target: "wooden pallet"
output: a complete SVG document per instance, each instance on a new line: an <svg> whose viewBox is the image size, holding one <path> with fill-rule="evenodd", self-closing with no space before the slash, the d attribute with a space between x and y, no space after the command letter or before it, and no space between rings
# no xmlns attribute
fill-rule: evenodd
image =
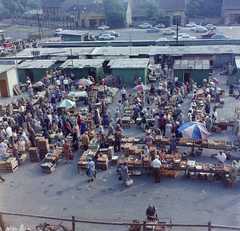
<svg viewBox="0 0 240 231"><path fill-rule="evenodd" d="M21 95L22 93L22 92L18 85L16 84L13 86L13 90L16 95Z"/></svg>

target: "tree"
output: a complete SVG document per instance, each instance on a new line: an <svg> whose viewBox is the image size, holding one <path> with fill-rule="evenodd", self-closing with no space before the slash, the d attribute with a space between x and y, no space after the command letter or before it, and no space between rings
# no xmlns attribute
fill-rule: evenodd
<svg viewBox="0 0 240 231"><path fill-rule="evenodd" d="M147 13L147 18L151 18L155 16L154 15L158 10L158 5L156 1L154 0L147 0L143 2L138 4L136 7L140 9L146 9Z"/></svg>
<svg viewBox="0 0 240 231"><path fill-rule="evenodd" d="M159 10L158 11L154 13L153 17L156 22L158 23L162 23L167 27L169 26L170 20L170 16L165 15L165 11L161 9Z"/></svg>
<svg viewBox="0 0 240 231"><path fill-rule="evenodd" d="M189 18L193 18L197 16L212 17L221 17L221 10L222 0L189 0L189 2L186 6L186 14Z"/></svg>
<svg viewBox="0 0 240 231"><path fill-rule="evenodd" d="M9 15L7 16L17 17L17 15L21 14L25 11L24 7L25 6L21 4L20 0L2 0L3 7L9 11Z"/></svg>
<svg viewBox="0 0 240 231"><path fill-rule="evenodd" d="M107 21L111 24L112 27L119 27L124 26L125 14L125 10L123 4L123 2L116 0L104 0L103 3L104 9L106 16Z"/></svg>

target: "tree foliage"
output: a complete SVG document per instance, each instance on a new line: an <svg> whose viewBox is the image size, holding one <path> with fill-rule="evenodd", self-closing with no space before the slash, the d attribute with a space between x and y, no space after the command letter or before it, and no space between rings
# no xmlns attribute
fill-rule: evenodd
<svg viewBox="0 0 240 231"><path fill-rule="evenodd" d="M10 17L18 17L22 15L25 12L31 9L40 9L42 5L42 3L46 0L2 0L2 4L3 6L4 7L0 8L1 12L1 17L5 18Z"/></svg>
<svg viewBox="0 0 240 231"><path fill-rule="evenodd" d="M165 11L161 9L157 11L156 11L153 16L154 20L158 23L162 23L167 27L169 26L170 20L170 16L167 16L165 15Z"/></svg>
<svg viewBox="0 0 240 231"><path fill-rule="evenodd" d="M156 1L154 0L147 0L143 2L138 4L137 7L137 8L142 9L146 9L147 11L147 17L150 18L154 17L155 12L158 10L158 5Z"/></svg>
<svg viewBox="0 0 240 231"><path fill-rule="evenodd" d="M113 26L116 26L123 25L125 18L125 11L124 7L123 2L116 0L104 0L103 3L104 9L106 16L107 21Z"/></svg>
<svg viewBox="0 0 240 231"><path fill-rule="evenodd" d="M221 12L222 0L189 0L189 2L186 6L186 14L189 18L193 18L197 16L210 17L221 17Z"/></svg>

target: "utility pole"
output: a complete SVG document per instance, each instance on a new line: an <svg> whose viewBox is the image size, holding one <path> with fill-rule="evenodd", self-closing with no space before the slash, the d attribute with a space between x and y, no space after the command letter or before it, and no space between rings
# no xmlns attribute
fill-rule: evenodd
<svg viewBox="0 0 240 231"><path fill-rule="evenodd" d="M177 35L177 46L178 44L178 23L179 17L177 15L177 31L176 29L177 34L176 37Z"/></svg>
<svg viewBox="0 0 240 231"><path fill-rule="evenodd" d="M39 19L38 10L37 13L37 19L39 32L39 38L41 41L41 35L40 30Z"/></svg>

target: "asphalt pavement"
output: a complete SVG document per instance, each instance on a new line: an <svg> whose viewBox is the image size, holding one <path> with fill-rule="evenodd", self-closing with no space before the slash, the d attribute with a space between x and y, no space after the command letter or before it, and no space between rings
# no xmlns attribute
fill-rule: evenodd
<svg viewBox="0 0 240 231"><path fill-rule="evenodd" d="M108 171L97 171L97 177L94 182L88 183L87 178L83 169L78 175L77 164L78 160L83 151L80 150L74 154L74 160L69 163L60 162L52 174L43 173L39 163L31 163L28 158L26 163L22 165L13 173L0 172L6 180L5 182L0 182L0 193L1 197L0 204L1 211L36 215L40 215L64 218L70 218L74 215L76 219L112 222L130 222L135 219L141 221L145 220L145 211L149 204L153 204L158 209L158 217L163 218L171 218L173 223L204 224L211 220L212 224L235 226L240 226L240 215L239 211L240 199L238 190L240 189L240 181L237 181L234 188L227 187L218 182L211 182L204 180L185 179L183 172L180 172L176 178L163 177L161 184L155 184L153 177L148 175L148 171L142 170L142 176L132 176L134 184L129 187L125 187L118 179L116 173L116 166L109 165ZM217 109L218 114L218 118L237 118L234 114L234 108L238 105L240 101L228 96L228 87L226 83L227 76L217 74L221 71L217 68L212 75L219 79L219 86L226 89L224 107ZM54 224L58 224L58 221L50 221L39 219L4 215L3 217L7 224L13 224L17 227L22 223L33 231L36 225L45 221ZM115 226L104 226L76 223L76 231L95 230L101 231L108 230L129 230L125 227ZM217 153L218 150L204 149L202 156L195 157L190 158L203 163L216 163L216 159L211 158L211 153ZM220 133L213 133L208 139L232 141L235 137L232 133L231 128ZM142 129L133 126L130 128L124 128L123 132L125 136L144 136ZM191 92L188 97L184 99L183 110L186 117L191 97ZM117 106L117 103L120 96L119 90L112 103L109 107L112 113ZM231 159L226 162L230 164L234 158L239 162L239 152L232 152ZM201 230L198 228L174 228L176 230ZM132 87L127 86L127 93L133 93ZM13 98L6 98L3 102L10 102ZM71 227L71 222L64 222L64 225ZM84 107L83 103L79 103L77 109ZM183 148L180 151L188 151L191 149ZM149 108L154 108L157 106L153 104Z"/></svg>

